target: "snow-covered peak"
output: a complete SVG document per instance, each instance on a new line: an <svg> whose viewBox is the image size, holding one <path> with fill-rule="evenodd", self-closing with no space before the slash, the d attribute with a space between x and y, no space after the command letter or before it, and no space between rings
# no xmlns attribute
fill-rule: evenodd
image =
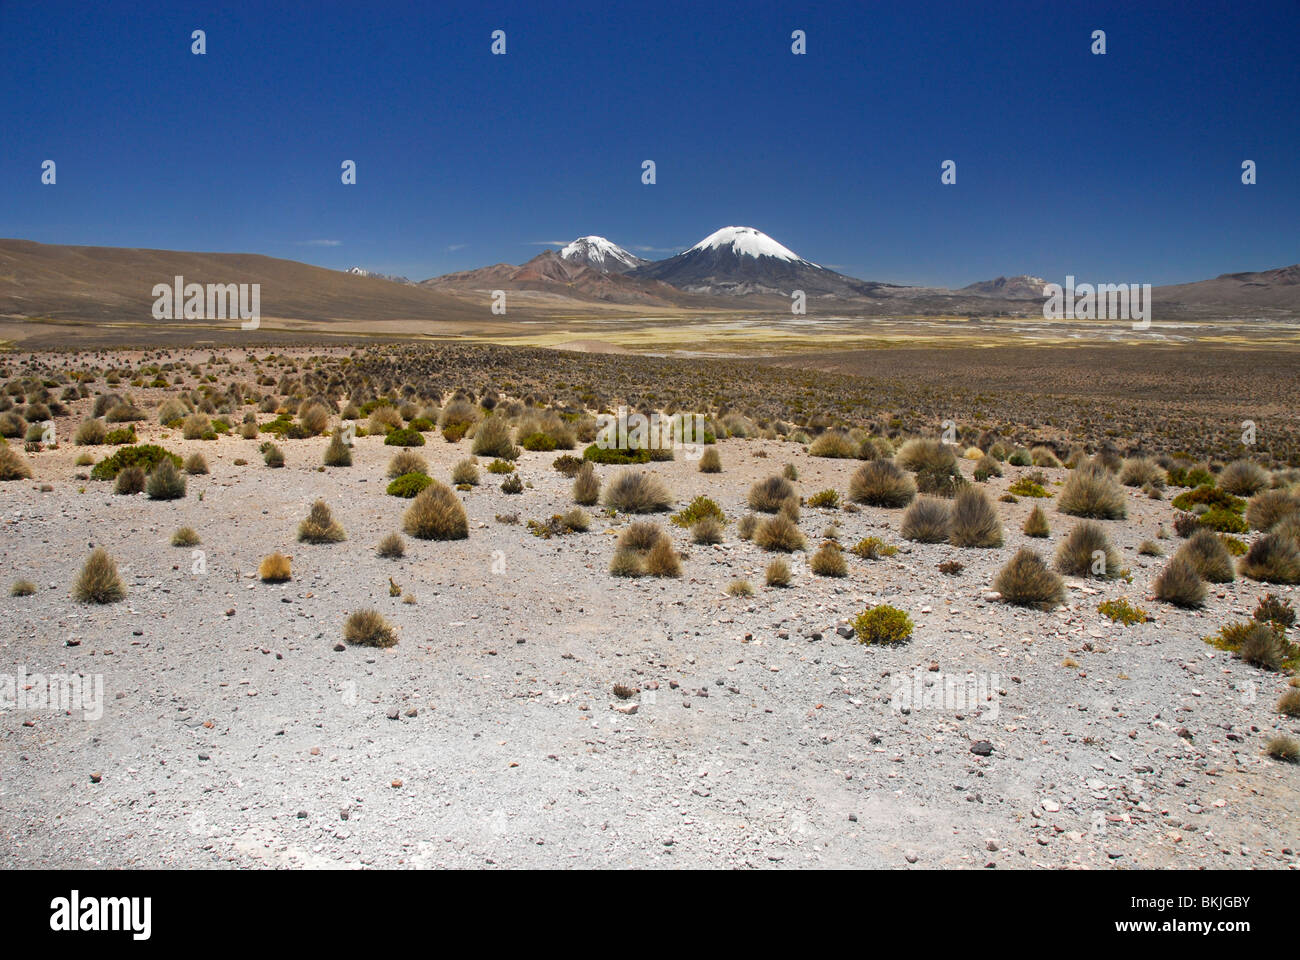
<svg viewBox="0 0 1300 960"><path fill-rule="evenodd" d="M566 260L588 264L602 270L622 272L635 267L644 262L625 249L603 237L593 235L579 238L561 249L559 256Z"/></svg>
<svg viewBox="0 0 1300 960"><path fill-rule="evenodd" d="M762 232L752 227L738 226L728 226L717 231L695 245L691 250L721 249L729 246L736 255L755 257L771 257L790 262L810 263Z"/></svg>

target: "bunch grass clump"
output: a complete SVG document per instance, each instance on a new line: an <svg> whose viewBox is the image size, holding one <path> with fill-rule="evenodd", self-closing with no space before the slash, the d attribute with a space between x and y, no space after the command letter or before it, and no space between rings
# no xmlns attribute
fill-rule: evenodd
<svg viewBox="0 0 1300 960"><path fill-rule="evenodd" d="M363 609L350 613L345 622L343 632L343 640L349 644L383 648L391 647L397 643L396 632L379 611L372 609Z"/></svg>
<svg viewBox="0 0 1300 960"><path fill-rule="evenodd" d="M1065 601L1066 593L1064 582L1060 576L1049 568L1040 555L1028 548L1021 548L1000 571L995 579L993 587L1006 603L1042 610L1051 610Z"/></svg>
<svg viewBox="0 0 1300 960"><path fill-rule="evenodd" d="M938 543L946 541L950 534L951 505L944 500L924 496L915 500L904 513L901 522L900 533L905 539L925 543Z"/></svg>
<svg viewBox="0 0 1300 960"><path fill-rule="evenodd" d="M1103 527L1094 521L1085 521L1074 526L1058 546L1053 563L1057 570L1068 575L1106 579L1113 579L1119 575L1122 560Z"/></svg>
<svg viewBox="0 0 1300 960"><path fill-rule="evenodd" d="M1248 497L1269 487L1271 479L1269 472L1257 463L1246 459L1240 459L1227 464L1219 474L1218 485L1224 491L1239 496Z"/></svg>
<svg viewBox="0 0 1300 960"><path fill-rule="evenodd" d="M841 548L839 544L833 540L826 540L809 560L810 569L815 575L839 578L847 577L848 567Z"/></svg>
<svg viewBox="0 0 1300 960"><path fill-rule="evenodd" d="M462 503L452 490L435 479L417 495L407 509L403 519L403 531L414 538L427 540L458 540L468 538L468 520Z"/></svg>
<svg viewBox="0 0 1300 960"><path fill-rule="evenodd" d="M292 557L276 551L263 558L259 565L258 576L263 582L272 583L286 582L291 579L291 565Z"/></svg>
<svg viewBox="0 0 1300 960"><path fill-rule="evenodd" d="M759 523L753 533L753 542L762 549L774 552L792 552L805 549L806 541L797 524L786 516L779 514L765 519Z"/></svg>
<svg viewBox="0 0 1300 960"><path fill-rule="evenodd" d="M401 535L393 531L382 538L376 548L376 552L379 557L387 559L401 559L405 554L405 545Z"/></svg>
<svg viewBox="0 0 1300 960"><path fill-rule="evenodd" d="M126 589L118 574L116 564L104 548L95 548L87 559L74 583L73 594L75 600L81 603L96 604L107 604L117 602L125 598Z"/></svg>
<svg viewBox="0 0 1300 960"><path fill-rule="evenodd" d="M589 461L584 461L575 475L572 492L574 502L583 506L592 506L599 501L601 489L601 483L595 472L594 465Z"/></svg>
<svg viewBox="0 0 1300 960"><path fill-rule="evenodd" d="M344 441L341 428L336 428L333 432L323 454L323 465L331 467L352 467L353 459L351 447Z"/></svg>
<svg viewBox="0 0 1300 960"><path fill-rule="evenodd" d="M767 566L765 572L765 581L767 586L781 588L788 587L793 579L789 563L783 558L778 557L772 560Z"/></svg>
<svg viewBox="0 0 1300 960"><path fill-rule="evenodd" d="M975 548L992 548L1001 546L1004 541L1003 529L995 507L983 489L967 486L959 491L954 498L949 518L949 541L953 546Z"/></svg>
<svg viewBox="0 0 1300 960"><path fill-rule="evenodd" d="M752 510L768 513L776 513L787 499L795 497L795 489L792 483L783 476L774 475L753 484L748 495L748 504Z"/></svg>
<svg viewBox="0 0 1300 960"><path fill-rule="evenodd" d="M1050 528L1046 512L1042 509L1041 505L1035 504L1022 528L1022 532L1029 537L1040 538L1047 538L1050 534Z"/></svg>
<svg viewBox="0 0 1300 960"><path fill-rule="evenodd" d="M1239 569L1243 575L1256 581L1279 584L1300 584L1300 549L1294 540L1278 533L1269 533L1255 540L1250 546L1245 556L1241 558Z"/></svg>
<svg viewBox="0 0 1300 960"><path fill-rule="evenodd" d="M860 466L850 478L849 495L851 500L871 506L890 508L902 508L916 497L917 489L914 479L892 461L882 459L869 461Z"/></svg>
<svg viewBox="0 0 1300 960"><path fill-rule="evenodd" d="M1106 468L1095 461L1087 461L1071 472L1058 498L1058 508L1061 512L1075 516L1094 519L1123 519L1127 513L1124 490Z"/></svg>
<svg viewBox="0 0 1300 960"><path fill-rule="evenodd" d="M145 487L147 496L152 500L170 500L183 498L186 494L186 478L170 458L163 458L149 475Z"/></svg>
<svg viewBox="0 0 1300 960"><path fill-rule="evenodd" d="M340 542L347 538L342 526L333 517L329 506L322 500L315 500L307 516L298 527L298 541L307 543L318 544Z"/></svg>
<svg viewBox="0 0 1300 960"><path fill-rule="evenodd" d="M1177 553L1188 560L1201 578L1210 583L1218 584L1231 582L1235 579L1233 558L1221 538L1209 530L1200 529L1187 539Z"/></svg>
<svg viewBox="0 0 1300 960"><path fill-rule="evenodd" d="M636 471L628 469L624 471L615 478L605 490L604 505L626 513L651 513L666 510L671 504L671 498L666 487L658 477L648 471Z"/></svg>
<svg viewBox="0 0 1300 960"><path fill-rule="evenodd" d="M1168 562L1153 583L1153 591L1157 599L1185 609L1193 609L1202 606L1207 594L1207 590L1195 567L1187 557L1175 554Z"/></svg>

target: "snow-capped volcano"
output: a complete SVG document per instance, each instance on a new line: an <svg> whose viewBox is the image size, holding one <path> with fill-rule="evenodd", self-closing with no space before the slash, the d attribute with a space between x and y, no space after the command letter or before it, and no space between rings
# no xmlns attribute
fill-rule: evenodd
<svg viewBox="0 0 1300 960"><path fill-rule="evenodd" d="M770 257L789 262L798 262L818 266L802 258L769 236L754 228L739 226L728 226L717 231L695 245L689 251L721 250L727 248L737 256L762 257Z"/></svg>
<svg viewBox="0 0 1300 960"><path fill-rule="evenodd" d="M578 238L561 249L558 255L565 260L586 265L604 273L624 273L647 262L605 238L595 235Z"/></svg>
<svg viewBox="0 0 1300 960"><path fill-rule="evenodd" d="M636 268L628 274L632 277L660 280L692 293L741 295L758 294L789 296L796 290L802 290L808 297L825 296L852 297L872 296L881 285L847 277L805 259L764 233L752 227L730 226L717 231L677 256Z"/></svg>

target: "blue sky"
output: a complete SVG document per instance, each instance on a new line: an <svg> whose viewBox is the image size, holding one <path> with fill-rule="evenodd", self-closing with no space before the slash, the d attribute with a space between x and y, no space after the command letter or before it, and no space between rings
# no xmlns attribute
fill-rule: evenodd
<svg viewBox="0 0 1300 960"><path fill-rule="evenodd" d="M36 4L0 0L0 235L48 242L260 253L340 268L355 264L417 278L503 261L521 263L552 242L596 232L651 258L665 256L730 223L757 227L811 260L866 279L956 286L1005 273L1160 284L1300 262L1299 3L971 3L478 3ZM1089 53L1093 29L1107 31L1107 55ZM1241 185L1242 160L1257 161L1258 184ZM506 30L507 55L490 55L490 34ZM193 29L206 30L207 55L189 52ZM57 185L39 183L45 159L57 161ZM807 55L790 53L795 28L807 31ZM340 184L340 163L358 165L357 185ZM957 162L957 184L940 184L940 164ZM640 183L645 159L657 162L657 184Z"/></svg>

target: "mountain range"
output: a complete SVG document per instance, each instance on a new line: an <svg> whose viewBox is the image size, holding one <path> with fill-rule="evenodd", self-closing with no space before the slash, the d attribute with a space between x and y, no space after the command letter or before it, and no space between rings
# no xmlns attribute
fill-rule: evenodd
<svg viewBox="0 0 1300 960"><path fill-rule="evenodd" d="M179 276L199 283L261 283L263 314L298 325L326 322L342 325L455 321L476 324L607 313L613 316L643 316L657 310L726 314L790 314L792 291L805 291L808 314L841 317L972 316L1041 316L1044 280L1028 275L1001 277L955 289L904 286L849 277L806 259L753 227L733 226L720 229L679 254L651 263L603 237L588 235L543 253L520 265L502 263L414 282L354 268L344 272L261 255L56 245L0 238L0 322L138 323L150 320L153 286ZM1262 271L1229 273L1207 280L1152 289L1156 319L1300 319L1300 264ZM509 318L492 316L484 306L497 290L509 292Z"/></svg>

